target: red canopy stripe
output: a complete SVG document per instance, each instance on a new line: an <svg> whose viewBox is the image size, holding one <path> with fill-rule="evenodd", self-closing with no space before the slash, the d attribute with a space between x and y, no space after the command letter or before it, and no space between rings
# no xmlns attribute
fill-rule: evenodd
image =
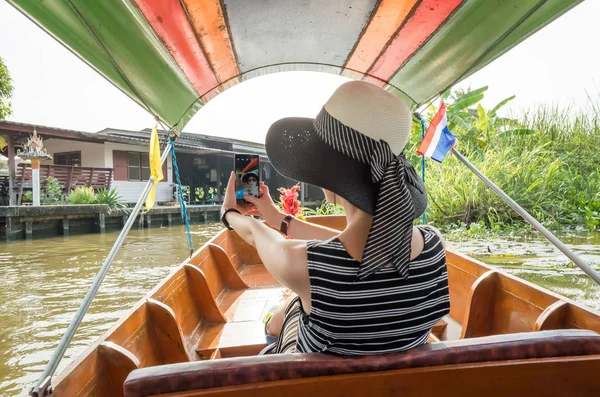
<svg viewBox="0 0 600 397"><path fill-rule="evenodd" d="M346 68L361 72L366 73L375 61L386 45L394 35L415 5L418 0L382 0L374 15L372 17L365 31L347 62Z"/></svg>
<svg viewBox="0 0 600 397"><path fill-rule="evenodd" d="M239 75L239 71L236 58L234 53L228 26L219 0L182 0L198 38L214 71L219 82L223 83L230 79Z"/></svg>
<svg viewBox="0 0 600 397"><path fill-rule="evenodd" d="M464 0L423 0L418 6L414 13L400 30L369 72L369 74L373 75L385 80L389 80L396 72L429 38Z"/></svg>
<svg viewBox="0 0 600 397"><path fill-rule="evenodd" d="M159 1L147 0L135 0L135 2L158 36L192 84L200 96L215 87L218 83L209 63L204 54L186 14L178 0L163 0Z"/></svg>

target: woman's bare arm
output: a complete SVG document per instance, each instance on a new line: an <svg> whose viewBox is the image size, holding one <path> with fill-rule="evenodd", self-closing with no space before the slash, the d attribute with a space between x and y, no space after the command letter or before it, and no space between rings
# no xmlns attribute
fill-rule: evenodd
<svg viewBox="0 0 600 397"><path fill-rule="evenodd" d="M261 182L259 188L262 197L246 196L245 199L255 206L257 212L261 215L265 222L275 229L279 230L282 222L286 215L276 207L270 195L268 186ZM327 240L340 234L339 230L334 229L306 222L296 218L290 222L287 233L290 236L296 239L311 240Z"/></svg>
<svg viewBox="0 0 600 397"><path fill-rule="evenodd" d="M337 236L341 233L341 231L324 226L303 221L295 217L290 223L287 230L287 234L295 239L312 240L320 240L324 241ZM264 218L267 223L278 230L282 222L287 214L278 211L273 213Z"/></svg>
<svg viewBox="0 0 600 397"><path fill-rule="evenodd" d="M263 263L271 275L287 287L298 294L304 302L310 302L310 290L307 259L306 240L287 240L281 234L255 219L238 214L234 212L228 212L225 219L244 241L255 247Z"/></svg>
<svg viewBox="0 0 600 397"><path fill-rule="evenodd" d="M238 234L241 238L256 249L263 263L271 275L281 283L295 292L305 301L310 302L310 285L309 285L306 241L300 240L288 240L278 232L270 228L265 224L242 214L248 212L249 208L248 204L236 201L235 185L236 175L232 172L226 189L222 211L233 210L225 213L225 220Z"/></svg>

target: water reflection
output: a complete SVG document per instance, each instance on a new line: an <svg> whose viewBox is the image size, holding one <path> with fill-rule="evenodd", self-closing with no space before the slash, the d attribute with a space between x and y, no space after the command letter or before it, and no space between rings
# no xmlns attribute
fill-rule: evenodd
<svg viewBox="0 0 600 397"><path fill-rule="evenodd" d="M0 396L23 396L35 381L43 369L116 238L116 233L102 235L85 235L26 242L0 243L0 364ZM179 263L186 258L188 250L184 227L132 231L125 242L59 367L58 372L100 336L136 302L166 276ZM600 311L600 289L576 267L569 266L564 256L541 239L524 240L471 240L467 242L448 242L449 248L475 257L487 263L501 267L517 276L569 297ZM565 241L595 268L600 268L600 235L592 236L566 236ZM221 229L221 224L193 225L194 242L197 248Z"/></svg>
<svg viewBox="0 0 600 397"><path fill-rule="evenodd" d="M577 267L573 264L557 249L540 236L531 238L484 240L471 240L464 242L449 242L448 247L459 252L466 254L488 264L500 267L516 276L584 304L590 308L600 311L600 287ZM569 235L559 236L577 255L596 270L600 272L600 234L583 234L581 235Z"/></svg>
<svg viewBox="0 0 600 397"><path fill-rule="evenodd" d="M0 243L0 303L2 307L0 314L0 396L19 396L27 394L27 389L36 381L79 305L116 238L116 232L104 235L87 235L43 240ZM160 281L179 263L186 258L189 251L184 227L172 227L132 231L123 245L59 367L58 372L101 335L136 302ZM222 228L219 224L193 225L194 242L197 248Z"/></svg>

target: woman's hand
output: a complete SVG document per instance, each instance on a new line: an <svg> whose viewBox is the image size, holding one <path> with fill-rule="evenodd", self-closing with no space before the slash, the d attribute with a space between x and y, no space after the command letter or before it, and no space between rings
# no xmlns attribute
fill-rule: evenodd
<svg viewBox="0 0 600 397"><path fill-rule="evenodd" d="M281 214L270 195L268 186L261 181L259 188L259 198L251 195L245 194L244 199L253 205L254 212L259 215L269 224L273 225L277 224L278 216Z"/></svg>
<svg viewBox="0 0 600 397"><path fill-rule="evenodd" d="M236 198L235 186L236 182L236 177L235 172L232 172L226 188L222 206L221 211L221 215L225 211L229 209L234 209L238 211L242 214L246 214L250 215L256 212L252 204L246 203L239 203Z"/></svg>

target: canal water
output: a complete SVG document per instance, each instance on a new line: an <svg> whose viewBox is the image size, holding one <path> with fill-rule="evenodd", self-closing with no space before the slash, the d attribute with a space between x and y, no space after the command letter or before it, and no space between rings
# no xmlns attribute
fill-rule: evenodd
<svg viewBox="0 0 600 397"><path fill-rule="evenodd" d="M0 243L0 371L0 396L25 396L43 369L116 238L116 232L103 235L85 235L41 240ZM134 304L170 272L175 266L186 258L188 250L184 227L133 230L126 240L59 367L59 371L101 335ZM569 297L594 309L600 310L600 289L558 252L538 237L526 240L470 240L466 242L447 242L450 248L503 268L518 276ZM600 235L590 236L566 236L565 241L590 264L600 268ZM197 249L222 228L220 224L192 225L194 243Z"/></svg>

